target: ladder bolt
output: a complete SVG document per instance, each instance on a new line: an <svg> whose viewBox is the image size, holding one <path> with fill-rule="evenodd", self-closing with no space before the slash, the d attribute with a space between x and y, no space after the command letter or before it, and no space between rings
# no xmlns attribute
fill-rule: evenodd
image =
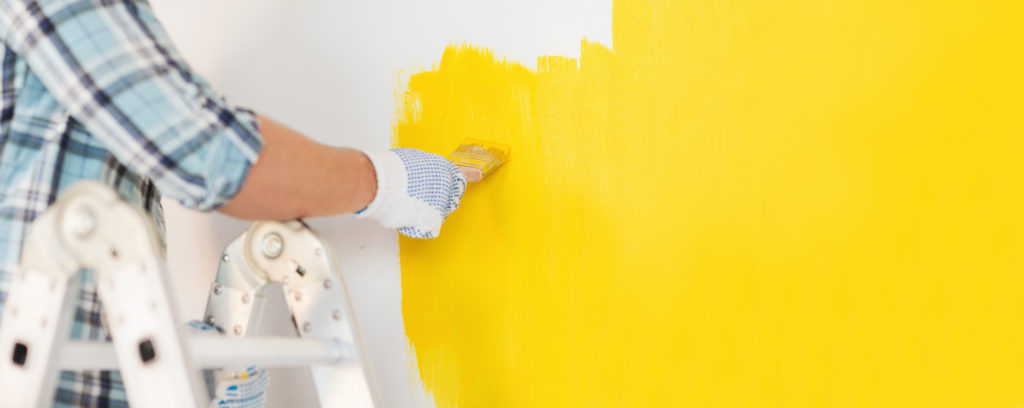
<svg viewBox="0 0 1024 408"><path fill-rule="evenodd" d="M323 287L326 289L330 289L331 288L333 284L331 280L329 279L325 279L323 283Z"/></svg>
<svg viewBox="0 0 1024 408"><path fill-rule="evenodd" d="M294 299L297 301L301 301L302 297L302 292L300 291L294 291Z"/></svg>
<svg viewBox="0 0 1024 408"><path fill-rule="evenodd" d="M335 320L341 320L342 316L341 311L336 309L337 310L334 310L332 314L332 318Z"/></svg>
<svg viewBox="0 0 1024 408"><path fill-rule="evenodd" d="M249 296L249 294L243 294L242 299L241 299L243 304L248 304L250 299Z"/></svg>
<svg viewBox="0 0 1024 408"><path fill-rule="evenodd" d="M223 262L227 262L230 261L230 256L226 254L224 254L222 258Z"/></svg>
<svg viewBox="0 0 1024 408"><path fill-rule="evenodd" d="M222 288L220 284L215 284L213 288L213 293L216 295L220 295L222 292Z"/></svg>
<svg viewBox="0 0 1024 408"><path fill-rule="evenodd" d="M237 335L241 335L242 333L242 327L239 325L235 325L233 329L234 334Z"/></svg>
<svg viewBox="0 0 1024 408"><path fill-rule="evenodd" d="M309 333L311 330L311 323L307 322L305 322L302 328L304 332Z"/></svg>
<svg viewBox="0 0 1024 408"><path fill-rule="evenodd" d="M94 231L96 227L96 220L92 211L87 208L82 208L71 216L73 217L69 220L72 233L79 238L84 238Z"/></svg>
<svg viewBox="0 0 1024 408"><path fill-rule="evenodd" d="M282 237L277 232L273 232L266 235L262 241L262 252L265 257L272 259L282 255L284 245Z"/></svg>

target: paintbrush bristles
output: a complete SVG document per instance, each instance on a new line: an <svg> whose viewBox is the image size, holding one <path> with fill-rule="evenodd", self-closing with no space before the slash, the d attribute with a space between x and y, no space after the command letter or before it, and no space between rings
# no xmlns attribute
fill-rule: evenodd
<svg viewBox="0 0 1024 408"><path fill-rule="evenodd" d="M506 144L476 139L467 139L447 158L461 168L468 182L476 182L481 180L506 161L510 153L510 146Z"/></svg>

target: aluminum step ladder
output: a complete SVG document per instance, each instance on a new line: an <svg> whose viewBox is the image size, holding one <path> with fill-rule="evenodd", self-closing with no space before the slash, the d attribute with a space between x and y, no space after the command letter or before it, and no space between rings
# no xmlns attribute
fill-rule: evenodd
<svg viewBox="0 0 1024 408"><path fill-rule="evenodd" d="M225 248L210 294L204 319L225 329L223 336L187 336L168 290L168 278L156 230L148 216L124 201L108 186L86 180L73 186L31 225L18 270L12 280L0 328L0 407L48 407L53 401L60 370L93 369L120 369L130 404L136 407L207 407L211 402L200 369L260 364L269 367L310 366L319 402L324 407L373 407L379 395L352 309L343 276L339 272L331 247L300 221L278 222L256 222ZM105 323L114 342L68 341L79 285L79 274L82 269L94 270ZM296 330L295 337L248 337L260 321L266 292L275 282L284 291Z"/></svg>

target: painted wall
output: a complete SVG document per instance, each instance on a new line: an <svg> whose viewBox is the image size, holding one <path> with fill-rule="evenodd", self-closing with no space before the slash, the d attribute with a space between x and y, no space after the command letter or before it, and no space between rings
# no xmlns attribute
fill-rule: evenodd
<svg viewBox="0 0 1024 408"><path fill-rule="evenodd" d="M879 406L1024 406L1024 171L1024 85L1019 2L615 0L613 48L583 41L580 60L541 56L534 71L483 47L449 47L438 64L403 83L396 144L448 152L465 136L490 137L513 145L513 159L482 184L473 186L436 241L400 240L404 319L424 385L440 406L480 407Z"/></svg>
<svg viewBox="0 0 1024 408"><path fill-rule="evenodd" d="M524 61L543 53L578 55L578 40L584 36L611 43L611 0L531 0L511 2L485 2L472 0L347 2L334 0L152 0L154 8L190 64L232 100L270 115L315 138L328 143L373 150L388 149L394 120L396 79L408 72L428 67L450 42L471 41ZM332 242L352 288L353 295L387 407L430 407L434 403L421 386L417 366L403 329L397 234L347 216L313 220L312 224ZM200 317L221 249L248 225L222 216L192 213L171 202L164 202L168 220L169 262L181 314L185 318ZM269 407L315 407L308 374L300 370L273 370ZM275 303L284 309L283 300L271 297L267 312L267 333L286 333L290 326L284 313L273 313Z"/></svg>

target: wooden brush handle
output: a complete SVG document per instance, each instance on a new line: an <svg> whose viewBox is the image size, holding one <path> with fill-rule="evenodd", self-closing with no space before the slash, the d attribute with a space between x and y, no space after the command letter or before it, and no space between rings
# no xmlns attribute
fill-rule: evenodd
<svg viewBox="0 0 1024 408"><path fill-rule="evenodd" d="M481 181L483 177L483 173L480 169L466 166L456 165L463 173L466 178L467 182L472 183Z"/></svg>

